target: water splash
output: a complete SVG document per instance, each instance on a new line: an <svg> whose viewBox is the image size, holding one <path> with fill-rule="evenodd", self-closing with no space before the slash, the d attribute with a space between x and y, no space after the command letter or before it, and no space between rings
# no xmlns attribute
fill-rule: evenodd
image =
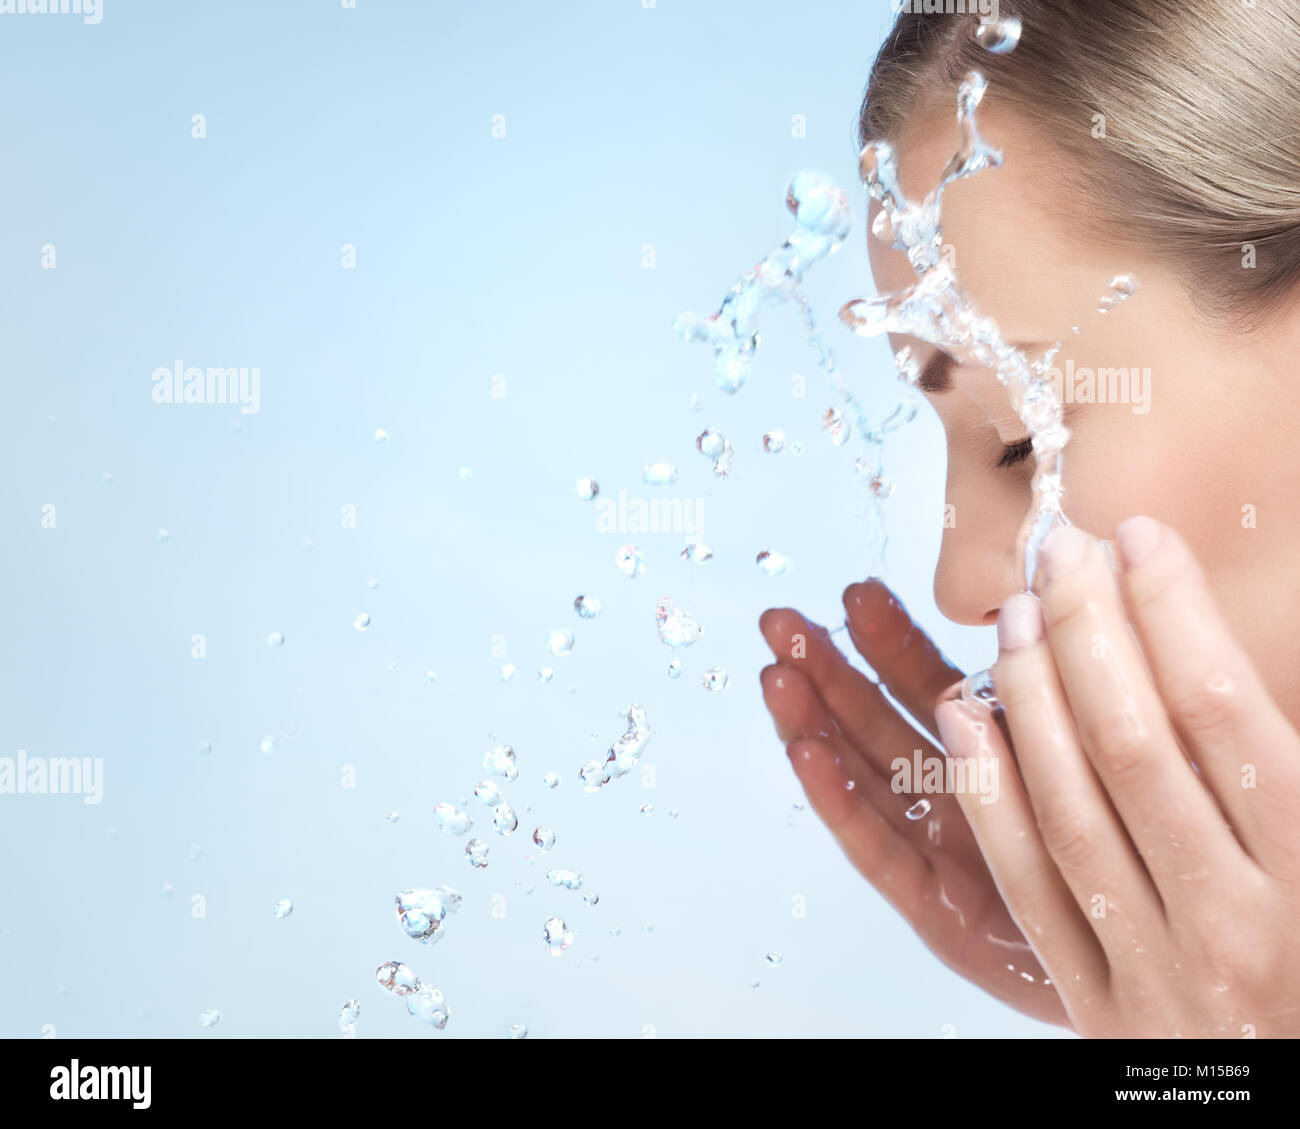
<svg viewBox="0 0 1300 1129"><path fill-rule="evenodd" d="M787 189L786 205L796 218L796 228L789 238L734 284L716 314L705 317L686 311L674 321L674 330L683 340L707 342L713 349L715 378L720 389L733 394L747 382L759 341L757 316L764 307L794 302L806 340L843 406L827 409L822 423L834 446L844 445L855 432L867 447L873 474L882 474L884 428L874 424L837 369L833 355L801 286L811 265L837 252L852 228L852 211L845 193L823 173L805 169L796 174ZM868 495L867 513L871 516L872 573L883 572L885 533L881 495ZM767 453L779 453L786 444L781 432L768 432L762 443Z"/></svg>
<svg viewBox="0 0 1300 1129"><path fill-rule="evenodd" d="M1026 589L1032 589L1041 544L1053 528L1070 523L1062 508L1063 451L1070 435L1063 423L1063 408L1049 380L1051 365L1062 345L1058 342L1034 359L1004 340L994 320L981 314L959 285L952 262L942 254L943 239L941 211L943 193L950 184L1003 165L1003 154L984 140L977 125L977 109L986 94L987 80L977 70L966 74L957 94L957 118L962 140L936 187L922 202L912 202L902 192L895 150L888 141L878 140L863 148L860 158L861 181L881 207L872 227L873 235L906 254L919 280L896 294L847 303L839 313L843 322L861 336L874 337L889 333L915 337L949 353L962 363L992 370L1008 390L1013 407L1031 435L1037 460L1033 483L1035 500L1017 537L1017 554L1022 558ZM1137 283L1127 275L1112 281L1111 308L1134 292ZM901 376L910 383L918 374L910 348L895 359Z"/></svg>

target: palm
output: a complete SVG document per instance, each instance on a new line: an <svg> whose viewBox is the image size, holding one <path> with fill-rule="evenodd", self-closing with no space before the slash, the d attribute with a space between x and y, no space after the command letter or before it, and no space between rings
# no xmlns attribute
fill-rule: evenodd
<svg viewBox="0 0 1300 1129"><path fill-rule="evenodd" d="M779 662L763 671L764 698L810 801L857 869L903 914L932 952L955 971L1015 1008L1040 1020L1068 1025L1064 1007L1025 938L1011 916L954 796L926 795L931 807L924 817L912 820L905 814L920 797L899 795L890 789L891 761L919 749L924 756L943 756L940 747L907 721L876 684L850 665L824 629L813 626L797 612L783 608L765 613L760 628ZM855 645L897 701L927 729L934 731L933 706L941 692L963 677L948 663L882 584L872 580L845 591L848 628Z"/></svg>

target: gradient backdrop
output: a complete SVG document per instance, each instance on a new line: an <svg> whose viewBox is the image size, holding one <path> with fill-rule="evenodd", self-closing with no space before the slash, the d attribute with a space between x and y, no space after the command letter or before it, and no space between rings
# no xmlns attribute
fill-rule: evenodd
<svg viewBox="0 0 1300 1129"><path fill-rule="evenodd" d="M809 291L845 374L885 413L901 394L885 345L852 338L833 318L841 302L870 293L853 136L867 70L890 18L887 0L555 0L551 2L106 0L99 25L73 15L0 14L1 324L4 358L0 578L8 595L0 683L0 756L102 757L104 797L0 795L0 1035L337 1036L339 1006L357 997L361 1036L549 1034L1050 1034L949 973L851 867L810 812L762 708L757 673L769 659L755 624L764 607L785 603L838 623L841 589L869 568L852 445L834 449L818 420L832 400L787 308L768 318L753 380L734 398L714 388L708 351L671 334L679 310L714 311L734 279L791 232L784 188L798 168L821 168L850 190L858 224L842 253L813 271ZM974 670L994 658L992 634L942 622L929 593L941 522L944 445L927 406L887 449L892 477L888 579L957 663ZM679 559L682 535L603 533L573 481L594 474L605 497L653 497L640 468L662 458L682 468L671 496L694 500L715 559L697 568ZM261 409L153 403L151 373L182 364L260 369ZM619 735L628 703L644 705L655 733L638 772L588 796L576 771ZM397 890L448 883L465 895L442 944L426 949L398 932L391 904ZM519 832L502 840L471 792L496 741L517 749ZM376 965L400 958L445 993L453 1018L435 1033L373 982ZM672 681L652 613L667 594L706 627ZM492 854L481 872L432 823L433 804L462 796ZM734 439L734 475L719 482L693 443L706 424ZM545 884L548 866L576 867L600 904ZM573 948L553 960L540 935L554 913L575 932ZM644 549L646 575L629 581L612 561L627 540ZM752 561L766 547L793 559L790 574L769 578ZM777 427L805 453L765 456L757 440ZM731 677L723 694L702 690L699 672L720 665ZM578 593L602 599L603 615L584 622L571 609ZM576 633L572 655L545 653L553 628ZM549 856L527 842L538 823L559 835ZM794 373L809 375L809 397L792 396Z"/></svg>

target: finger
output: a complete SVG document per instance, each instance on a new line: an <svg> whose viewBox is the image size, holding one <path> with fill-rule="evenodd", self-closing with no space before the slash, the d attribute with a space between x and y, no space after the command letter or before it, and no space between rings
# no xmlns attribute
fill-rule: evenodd
<svg viewBox="0 0 1300 1129"><path fill-rule="evenodd" d="M1017 765L1041 839L1085 918L1108 954L1131 951L1137 940L1146 938L1151 946L1166 930L1163 905L1153 882L1083 750L1045 634L1041 604L1033 594L1017 594L1003 603L998 622L1000 656L993 670L997 690L1016 754Z"/></svg>
<svg viewBox="0 0 1300 1129"><path fill-rule="evenodd" d="M955 793L1009 912L1052 978L1059 983L1077 976L1101 987L1108 978L1106 961L1099 944L1040 837L1024 787L1001 734L986 708L951 699L939 706L936 717L950 759L963 765L966 784ZM969 787L970 779L994 782L994 789Z"/></svg>
<svg viewBox="0 0 1300 1129"><path fill-rule="evenodd" d="M859 652L880 678L894 699L931 734L937 736L934 707L945 689L964 677L964 673L949 663L928 636L914 624L903 606L884 584L875 579L846 588L844 599L850 636Z"/></svg>
<svg viewBox="0 0 1300 1129"><path fill-rule="evenodd" d="M1145 516L1122 522L1115 532L1122 568L1119 584L1157 686L1183 744L1248 852L1264 868L1296 857L1294 813L1300 798L1300 747L1294 728L1277 707L1252 664L1234 638L1191 552L1176 531Z"/></svg>
<svg viewBox="0 0 1300 1129"><path fill-rule="evenodd" d="M896 758L911 757L918 748L925 754L936 754L938 750L902 716L877 685L851 665L823 628L809 623L802 615L790 609L772 609L760 618L761 630L778 660L803 671L812 682L841 729L880 774L890 774Z"/></svg>
<svg viewBox="0 0 1300 1129"><path fill-rule="evenodd" d="M920 792L910 786L915 778L912 773L887 779L881 776L842 733L812 684L802 670L779 664L764 668L761 679L765 703L775 720L780 738L788 745L808 736L822 742L840 761L847 791L857 791L901 833L911 841L929 838L928 844L938 847L940 841L928 829L919 826L913 809ZM936 815L947 815L954 821L960 821L960 812L949 797L939 796L939 800L948 802L936 809ZM940 822L936 818L930 826L938 828Z"/></svg>
<svg viewBox="0 0 1300 1129"><path fill-rule="evenodd" d="M858 792L846 788L847 779L828 743L822 738L801 738L792 743L786 751L812 808L834 836L848 859L899 912L911 922L926 910L926 893L931 880L931 868L918 849Z"/></svg>
<svg viewBox="0 0 1300 1129"><path fill-rule="evenodd" d="M1048 641L1085 751L1166 904L1188 899L1188 876L1232 873L1227 868L1252 865L1181 749L1124 615L1112 570L1098 540L1068 525L1055 530L1044 543L1042 557L1045 582L1042 599Z"/></svg>

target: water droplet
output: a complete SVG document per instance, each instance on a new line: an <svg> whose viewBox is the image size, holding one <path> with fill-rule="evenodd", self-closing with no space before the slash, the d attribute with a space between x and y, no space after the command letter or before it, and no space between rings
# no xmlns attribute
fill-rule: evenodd
<svg viewBox="0 0 1300 1129"><path fill-rule="evenodd" d="M609 930L611 937L618 937L621 933L621 927L616 924L611 926Z"/></svg>
<svg viewBox="0 0 1300 1129"><path fill-rule="evenodd" d="M1009 17L987 22L981 22L976 29L975 37L980 46L994 54L1006 54L1014 51L1019 44L1022 32L1022 24L1019 18Z"/></svg>
<svg viewBox="0 0 1300 1129"><path fill-rule="evenodd" d="M171 883L164 882L162 888L162 895L165 897L169 897L174 896L175 888Z"/></svg>
<svg viewBox="0 0 1300 1129"><path fill-rule="evenodd" d="M574 609L582 619L591 619L597 617L602 609L602 604L599 598L580 595L574 599Z"/></svg>
<svg viewBox="0 0 1300 1129"><path fill-rule="evenodd" d="M645 802L640 805L639 809L639 813L643 815L647 815L653 812L654 808L653 804L649 802Z"/></svg>
<svg viewBox="0 0 1300 1129"><path fill-rule="evenodd" d="M340 1031L347 1032L351 1031L354 1027L360 1012L360 1003L355 999L350 999L341 1008L338 1019L338 1024Z"/></svg>
<svg viewBox="0 0 1300 1129"><path fill-rule="evenodd" d="M203 854L203 847L196 843L190 846L187 852L187 858L191 861L199 861Z"/></svg>
<svg viewBox="0 0 1300 1129"><path fill-rule="evenodd" d="M676 679L680 676L682 669L682 664L680 658L674 657L669 661L667 669L670 678Z"/></svg>
<svg viewBox="0 0 1300 1129"><path fill-rule="evenodd" d="M643 932L647 934L653 933L655 927L653 922L645 922L642 927Z"/></svg>
<svg viewBox="0 0 1300 1129"><path fill-rule="evenodd" d="M374 432L374 441L377 443L383 443L389 438L388 434L383 428L377 428Z"/></svg>
<svg viewBox="0 0 1300 1129"><path fill-rule="evenodd" d="M497 833L504 836L513 833L518 827L518 818L514 810L506 803L501 803L495 808L493 816L493 826Z"/></svg>
<svg viewBox="0 0 1300 1129"><path fill-rule="evenodd" d="M283 634L276 632L272 632L266 636L266 642L268 647L282 647L285 641Z"/></svg>
<svg viewBox="0 0 1300 1129"><path fill-rule="evenodd" d="M293 910L293 904L291 900L287 899L279 899L274 906L274 913L275 917L281 919L286 918L292 914Z"/></svg>
<svg viewBox="0 0 1300 1129"><path fill-rule="evenodd" d="M577 480L575 489L579 498L585 501L593 500L599 493L599 486L597 481L592 477L585 477Z"/></svg>
<svg viewBox="0 0 1300 1129"><path fill-rule="evenodd" d="M200 742L198 746L198 751L200 755L210 755L213 748L211 742L205 740Z"/></svg>
<svg viewBox="0 0 1300 1129"><path fill-rule="evenodd" d="M832 408L825 411L822 418L823 430L836 448L842 446L848 441L852 433L852 423L840 410Z"/></svg>
<svg viewBox="0 0 1300 1129"><path fill-rule="evenodd" d="M447 909L436 892L425 888L401 891L394 899L399 927L407 936L426 944L433 943L441 939L439 930L447 915Z"/></svg>
<svg viewBox="0 0 1300 1129"><path fill-rule="evenodd" d="M783 962L783 958L781 954L777 952L768 952L765 958L767 963L771 966L775 967L780 966Z"/></svg>
<svg viewBox="0 0 1300 1129"><path fill-rule="evenodd" d="M389 811L385 817L386 821L391 824L396 824L399 820L399 814L395 811Z"/></svg>
<svg viewBox="0 0 1300 1129"><path fill-rule="evenodd" d="M464 811L449 803L443 802L436 805L434 811L434 817L443 832L448 835L459 836L469 831L472 826L471 817Z"/></svg>
<svg viewBox="0 0 1300 1129"><path fill-rule="evenodd" d="M883 475L875 474L868 481L868 487L874 497L884 499L892 496L895 488L894 483Z"/></svg>
<svg viewBox="0 0 1300 1129"><path fill-rule="evenodd" d="M619 548L615 555L615 563L619 570L632 579L645 573L645 565L642 551L633 545L626 545Z"/></svg>
<svg viewBox="0 0 1300 1129"><path fill-rule="evenodd" d="M537 847L544 852L549 852L553 847L556 841L556 834L550 829L543 826L538 826L534 832L532 838Z"/></svg>
<svg viewBox="0 0 1300 1129"><path fill-rule="evenodd" d="M558 775L554 773L549 773L544 777L543 784L549 789L553 789L557 787L560 781L560 779Z"/></svg>
<svg viewBox="0 0 1300 1129"><path fill-rule="evenodd" d="M474 790L474 796L487 806L495 807L504 801L504 794L498 785L488 779L478 782Z"/></svg>
<svg viewBox="0 0 1300 1129"><path fill-rule="evenodd" d="M922 798L906 810L905 815L909 820L916 821L925 817L931 811L931 802L927 799Z"/></svg>
<svg viewBox="0 0 1300 1129"><path fill-rule="evenodd" d="M785 574L790 566L789 560L781 554L770 550L764 550L757 555L756 562L760 570L770 576L779 576Z"/></svg>
<svg viewBox="0 0 1300 1129"><path fill-rule="evenodd" d="M170 532L164 528L161 528L157 531L156 538L160 543L167 543L170 539Z"/></svg>
<svg viewBox="0 0 1300 1129"><path fill-rule="evenodd" d="M771 454L779 454L785 449L786 443L786 436L784 432L779 430L775 430L765 434L762 439L762 445L764 452Z"/></svg>
<svg viewBox="0 0 1300 1129"><path fill-rule="evenodd" d="M804 444L800 441L795 441L790 444L790 454L797 456L804 454Z"/></svg>
<svg viewBox="0 0 1300 1129"><path fill-rule="evenodd" d="M482 869L487 866L489 849L486 843L478 839L471 839L467 845L465 852L468 863L475 869Z"/></svg>
<svg viewBox="0 0 1300 1129"><path fill-rule="evenodd" d="M662 486L668 486L677 482L679 475L677 467L669 462L658 462L645 465L643 469L643 480L647 485Z"/></svg>
<svg viewBox="0 0 1300 1129"><path fill-rule="evenodd" d="M500 668L498 677L501 682L508 682L514 679L518 672L516 666L511 663L505 663Z"/></svg>
<svg viewBox="0 0 1300 1129"><path fill-rule="evenodd" d="M580 770L580 776L586 792L594 792L608 782L609 778L604 772L604 767L602 762L594 760L585 761Z"/></svg>
<svg viewBox="0 0 1300 1129"><path fill-rule="evenodd" d="M440 1030L445 1028L449 1019L449 1012L442 994L436 987L421 983L415 991L407 995L406 1006L412 1016Z"/></svg>
<svg viewBox="0 0 1300 1129"><path fill-rule="evenodd" d="M472 470L467 466L463 466L459 468L458 474L461 480L469 480L472 476Z"/></svg>
<svg viewBox="0 0 1300 1129"><path fill-rule="evenodd" d="M437 674L432 670L426 670L425 675L426 679L431 683L435 683L437 680Z"/></svg>
<svg viewBox="0 0 1300 1129"><path fill-rule="evenodd" d="M599 900L599 895L594 891L589 890L583 894L582 900L586 905L591 906L598 904Z"/></svg>
<svg viewBox="0 0 1300 1129"><path fill-rule="evenodd" d="M483 768L492 775L502 777L509 781L514 781L518 777L517 756L512 747L506 744L502 744L494 747L485 754L483 761Z"/></svg>
<svg viewBox="0 0 1300 1129"><path fill-rule="evenodd" d="M680 555L682 559L699 563L709 562L713 557L713 552L711 548L701 542L690 542L683 549Z"/></svg>
<svg viewBox="0 0 1300 1129"><path fill-rule="evenodd" d="M222 1018L221 1012L216 1009L208 1009L199 1014L198 1021L202 1027L209 1028L219 1024Z"/></svg>
<svg viewBox="0 0 1300 1129"><path fill-rule="evenodd" d="M106 487L111 487L114 483L114 477L110 472L104 471L101 476L101 484Z"/></svg>
<svg viewBox="0 0 1300 1129"><path fill-rule="evenodd" d="M701 684L706 690L716 693L723 691L727 687L728 677L724 668L710 668L701 674Z"/></svg>
<svg viewBox="0 0 1300 1129"><path fill-rule="evenodd" d="M553 917L546 921L544 928L544 940L552 956L558 957L568 950L574 940L574 936L561 918Z"/></svg>
<svg viewBox="0 0 1300 1129"><path fill-rule="evenodd" d="M400 996L410 995L419 985L419 979L409 967L400 961L388 961L376 970L377 981L381 987Z"/></svg>
<svg viewBox="0 0 1300 1129"><path fill-rule="evenodd" d="M715 460L725 452L726 440L722 434L715 430L710 428L701 433L697 438L696 445L700 453L711 460Z"/></svg>
<svg viewBox="0 0 1300 1129"><path fill-rule="evenodd" d="M568 655L572 650L575 640L572 632L557 629L550 632L547 639L547 649L550 653L560 656Z"/></svg>
<svg viewBox="0 0 1300 1129"><path fill-rule="evenodd" d="M1127 275L1119 275L1112 279L1108 293L1101 298L1098 304L1098 311L1103 314L1110 312L1129 298L1138 290L1136 280Z"/></svg>
<svg viewBox="0 0 1300 1129"><path fill-rule="evenodd" d="M527 1037L527 1027L522 1024L514 1024L509 1027L507 1033L507 1037L511 1039L523 1039Z"/></svg>
<svg viewBox="0 0 1300 1129"><path fill-rule="evenodd" d="M672 648L690 647L703 635L703 628L685 612L673 604L671 598L665 597L659 601L656 611L656 620L657 630L660 641Z"/></svg>
<svg viewBox="0 0 1300 1129"><path fill-rule="evenodd" d="M670 808L667 813L670 818L677 819L680 813L675 809Z"/></svg>
<svg viewBox="0 0 1300 1129"><path fill-rule="evenodd" d="M613 779L627 774L635 767L651 735L644 708L633 704L626 710L627 728L611 745L603 762L589 761L584 764L580 772L586 792L594 792Z"/></svg>
<svg viewBox="0 0 1300 1129"><path fill-rule="evenodd" d="M553 680L555 671L548 666L540 669L538 673L539 682L546 684Z"/></svg>
<svg viewBox="0 0 1300 1129"><path fill-rule="evenodd" d="M371 624L371 617L366 613L362 612L357 614L354 618L353 623L354 628L359 631L364 631L368 629Z"/></svg>
<svg viewBox="0 0 1300 1129"><path fill-rule="evenodd" d="M274 750L274 738L269 735L263 737L259 744L259 748L262 753L266 755L271 755Z"/></svg>
<svg viewBox="0 0 1300 1129"><path fill-rule="evenodd" d="M552 886L561 886L567 889L575 890L581 887L583 882L581 874L570 869L561 868L549 870L546 875L548 883Z"/></svg>
<svg viewBox="0 0 1300 1129"><path fill-rule="evenodd" d="M894 356L895 368L901 381L911 387L915 387L919 384L921 373L919 362L915 357L911 346L904 346ZM883 211L878 215L885 215Z"/></svg>

